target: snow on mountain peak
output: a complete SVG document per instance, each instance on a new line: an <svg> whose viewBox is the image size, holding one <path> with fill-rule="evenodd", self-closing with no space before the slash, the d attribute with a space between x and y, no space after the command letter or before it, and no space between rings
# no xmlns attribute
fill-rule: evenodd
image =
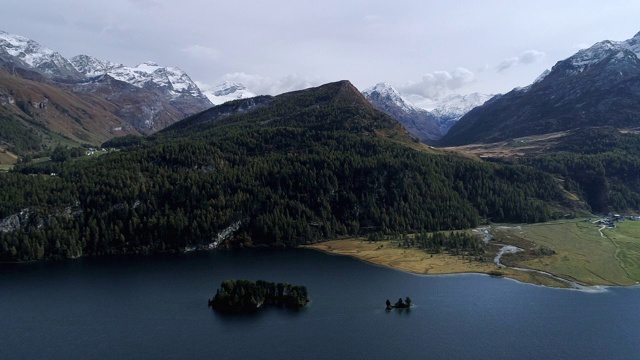
<svg viewBox="0 0 640 360"><path fill-rule="evenodd" d="M88 77L92 77L101 76L107 74L111 69L124 66L122 64L112 63L114 62L100 60L94 57L86 55L79 55L70 59L70 61L75 68L81 73Z"/></svg>
<svg viewBox="0 0 640 360"><path fill-rule="evenodd" d="M626 50L633 52L640 59L640 31L633 38L622 41L615 41L607 40L599 42L589 48L580 50L575 54L567 59L574 69L569 70L569 74L576 74L584 71L594 64L598 63L609 56L613 55L613 59L616 60L623 59L630 54Z"/></svg>
<svg viewBox="0 0 640 360"><path fill-rule="evenodd" d="M216 86L212 89L215 96L223 96L231 94L236 92L249 91L243 84L229 81L225 81L225 82Z"/></svg>
<svg viewBox="0 0 640 360"><path fill-rule="evenodd" d="M202 97L203 95L197 86L184 71L176 67L161 67L157 63L149 61L144 62L134 67L128 67L122 64L99 60L93 57L85 55L79 55L72 58L72 63L77 70L89 77L93 77L107 74L116 79L130 84L140 88L167 90L172 98L176 98L183 94L189 94L195 97Z"/></svg>
<svg viewBox="0 0 640 360"><path fill-rule="evenodd" d="M575 54L569 58L570 63L573 67L572 72L581 73L592 65L599 62L609 55L613 51L620 48L618 43L607 40L599 42L589 48L580 50Z"/></svg>
<svg viewBox="0 0 640 360"><path fill-rule="evenodd" d="M494 96L491 94L471 93L473 94L464 95L454 94L437 101L437 105L431 112L435 115L441 118L452 119L457 120L471 110L476 107L481 105Z"/></svg>
<svg viewBox="0 0 640 360"><path fill-rule="evenodd" d="M39 44L34 41L22 36L10 34L0 30L0 46L6 50L11 55L19 58L30 66L36 67L39 59L40 60L44 57L50 57L57 53L50 49Z"/></svg>
<svg viewBox="0 0 640 360"><path fill-rule="evenodd" d="M36 42L25 37L8 33L0 30L0 55L4 52L25 65L47 75L57 77L78 77L80 76L68 60L61 56L59 53L39 44Z"/></svg>
<svg viewBox="0 0 640 360"><path fill-rule="evenodd" d="M403 96L389 84L384 82L381 82L372 87L365 89L362 93L369 99L376 97L387 100L392 102L401 109L406 112L420 112L425 110L418 107L414 105L407 99Z"/></svg>
<svg viewBox="0 0 640 360"><path fill-rule="evenodd" d="M537 83L543 80L551 71L549 69L545 69L534 81L533 83Z"/></svg>
<svg viewBox="0 0 640 360"><path fill-rule="evenodd" d="M631 51L634 52L637 57L640 58L640 32L633 37L633 38L623 41L619 43L622 47Z"/></svg>
<svg viewBox="0 0 640 360"><path fill-rule="evenodd" d="M241 99L250 98L257 96L257 95L246 88L243 84L229 81L226 81L209 89L204 90L203 93L209 100L209 101L215 105L219 105L229 101Z"/></svg>

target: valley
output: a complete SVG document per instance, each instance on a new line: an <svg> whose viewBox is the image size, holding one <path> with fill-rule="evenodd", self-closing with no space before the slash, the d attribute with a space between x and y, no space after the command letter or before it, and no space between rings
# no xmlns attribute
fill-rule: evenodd
<svg viewBox="0 0 640 360"><path fill-rule="evenodd" d="M212 92L202 92L182 70L147 62L131 67L83 55L69 61L27 39L0 32L0 39L25 47L3 54L0 78L4 132L0 133L3 192L0 196L0 261L10 262L130 254L174 253L199 248L241 249L310 247L330 253L354 256L365 261L422 274L478 272L504 276L530 283L562 287L568 284L541 273L521 271L516 268L539 270L584 285L634 285L638 282L636 228L624 223L615 234L569 219L614 211L636 213L640 207L640 140L635 121L635 105L621 108L621 99L635 94L636 38L613 44L599 43L558 64L529 86L499 96L481 95L451 97L432 112L416 107L386 82L362 92L346 80L277 95L256 96L240 83L226 82ZM604 105L586 115L575 111L595 99L616 108L605 121L598 122ZM482 246L472 229L487 227L492 239ZM493 262L503 246L514 246L523 250L502 255L499 265ZM94 156L83 156L93 146L118 150ZM603 71L623 74L612 83L604 81ZM589 87L577 97L571 90L583 82ZM549 107L550 98L559 98L561 105ZM587 65L575 59L594 58ZM399 242L399 234L413 234ZM495 114L509 118L496 122Z"/></svg>
<svg viewBox="0 0 640 360"><path fill-rule="evenodd" d="M5 1L0 12L0 341L0 359L352 359L637 360L640 349L640 59L639 2L530 1L268 2L129 0L110 2Z"/></svg>

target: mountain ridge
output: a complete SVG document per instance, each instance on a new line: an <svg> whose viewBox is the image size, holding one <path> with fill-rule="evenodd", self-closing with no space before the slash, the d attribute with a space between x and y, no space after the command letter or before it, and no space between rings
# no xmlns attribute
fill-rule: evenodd
<svg viewBox="0 0 640 360"><path fill-rule="evenodd" d="M13 131L25 134L33 131L33 126L43 127L38 132L49 138L61 136L69 142L97 145L114 136L125 134L151 133L193 114L212 106L188 75L178 68L164 67L148 62L132 68L109 61L104 61L84 55L75 57L72 62L56 52L28 38L0 31L0 68L5 73L0 78L0 93L4 107L3 115L16 126ZM14 140L0 134L0 141L7 142L9 147L15 148Z"/></svg>
<svg viewBox="0 0 640 360"><path fill-rule="evenodd" d="M235 100L219 105L187 118L161 131L158 135L165 135L177 130L183 132L187 129L197 125L203 131L208 129L212 126L216 127L228 125L241 126L254 126L257 122L262 127L307 127L318 130L325 129L352 131L359 133L365 133L371 136L393 137L406 142L411 142L411 138L401 124L386 114L377 110L362 94L357 88L347 80L342 80L315 87L286 93L275 96L259 96L252 98ZM271 112L272 108L287 108L287 115L282 114L279 109L275 119ZM329 108L340 107L340 114L332 113Z"/></svg>
<svg viewBox="0 0 640 360"><path fill-rule="evenodd" d="M374 86L361 91L366 99L377 109L389 115L401 123L407 130L412 135L423 142L429 143L442 137L442 133L438 123L438 119L430 112L414 105L404 97L388 83L379 83Z"/></svg>
<svg viewBox="0 0 640 360"><path fill-rule="evenodd" d="M633 100L640 97L640 60L633 49L640 49L640 36L636 34L634 38L620 42L602 41L567 58L556 63L550 71L525 88L515 89L499 98L487 102L482 106L474 109L460 119L440 141L437 145L452 146L468 144L476 142L485 143L532 135L536 135L592 126L612 126L620 128L634 128L640 126L640 102Z"/></svg>

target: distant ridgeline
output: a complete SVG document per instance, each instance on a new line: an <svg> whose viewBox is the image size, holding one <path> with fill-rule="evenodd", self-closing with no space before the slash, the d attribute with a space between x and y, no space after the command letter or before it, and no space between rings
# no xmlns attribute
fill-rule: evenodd
<svg viewBox="0 0 640 360"><path fill-rule="evenodd" d="M214 297L208 301L208 305L219 311L235 313L256 311L266 305L284 306L290 308L300 308L305 306L309 301L308 294L306 286L298 286L285 283L280 283L268 282L261 280L255 282L247 280L225 280L221 284Z"/></svg>

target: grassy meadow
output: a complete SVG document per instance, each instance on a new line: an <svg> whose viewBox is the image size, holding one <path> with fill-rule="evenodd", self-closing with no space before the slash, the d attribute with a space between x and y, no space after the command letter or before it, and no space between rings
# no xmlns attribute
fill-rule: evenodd
<svg viewBox="0 0 640 360"><path fill-rule="evenodd" d="M640 281L640 221L625 221L617 224L615 229L603 228L600 224L582 220L569 220L519 226L509 225L505 226L493 225L489 231L495 236L486 249L486 257L492 259L501 246L495 244L510 244L526 250L515 254L505 254L502 259L503 263L511 266L541 270L565 279L572 280L585 285L614 285L625 286L638 285ZM480 262L463 257L444 254L430 254L420 249L399 247L396 241L380 241L372 243L363 238L329 241L307 246L330 254L351 256L367 262L404 271L421 274L484 273L490 274L498 272L504 276L525 282L541 285L559 287L568 287L566 283L541 274L506 268L499 268L491 261ZM554 255L542 255L535 251L541 247L555 251Z"/></svg>
<svg viewBox="0 0 640 360"><path fill-rule="evenodd" d="M518 266L546 271L561 277L589 285L617 285L626 286L640 284L640 222L630 221L618 223L615 229L602 229L601 225L581 220L572 220L529 225L495 231L498 240L510 237L531 242L533 247L542 245L555 251L555 255L530 258L520 255L506 255L504 259L510 259L511 263Z"/></svg>

